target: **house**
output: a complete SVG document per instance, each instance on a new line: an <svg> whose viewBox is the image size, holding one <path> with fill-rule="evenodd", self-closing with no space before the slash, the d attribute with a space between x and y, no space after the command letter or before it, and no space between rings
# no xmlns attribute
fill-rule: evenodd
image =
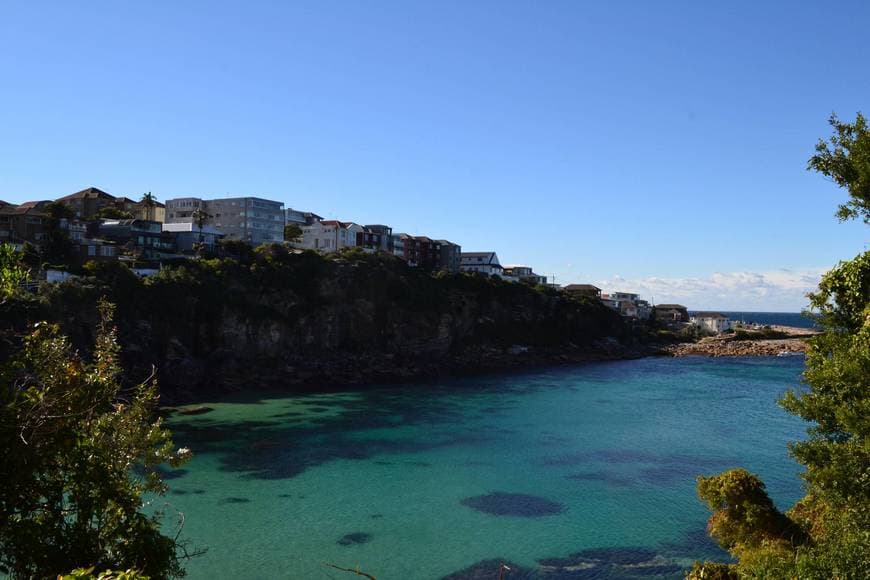
<svg viewBox="0 0 870 580"><path fill-rule="evenodd" d="M602 294L600 299L603 304L614 310L623 316L631 318L638 318L638 309L635 301L625 298L626 297L619 298L614 294ZM624 297L625 293L619 293Z"/></svg>
<svg viewBox="0 0 870 580"><path fill-rule="evenodd" d="M696 326L718 334L730 329L732 326L730 319L725 315L715 312L695 312L690 317L690 322Z"/></svg>
<svg viewBox="0 0 870 580"><path fill-rule="evenodd" d="M442 239L436 241L440 247L440 254L439 258L438 269L456 274L460 271L461 253L461 245Z"/></svg>
<svg viewBox="0 0 870 580"><path fill-rule="evenodd" d="M495 275L501 277L503 274L503 269L498 259L496 252L469 252L460 254L460 270L463 272L469 272L478 273L489 276Z"/></svg>
<svg viewBox="0 0 870 580"><path fill-rule="evenodd" d="M284 211L285 221L285 225L296 225L300 227L307 225L311 225L316 222L323 220L323 217L311 212L303 211L290 208L286 208Z"/></svg>
<svg viewBox="0 0 870 580"><path fill-rule="evenodd" d="M164 252L173 252L175 248L173 243L172 236L168 234L164 235L161 222L135 219L125 219L123 220L103 220L93 225L89 237L102 239L110 241L127 251L145 258L160 258Z"/></svg>
<svg viewBox="0 0 870 580"><path fill-rule="evenodd" d="M404 260L404 240L409 234L399 233L401 234L394 234L390 236L390 243L392 247L392 254L400 259Z"/></svg>
<svg viewBox="0 0 870 580"><path fill-rule="evenodd" d="M637 308L637 317L642 320L648 320L650 316L651 312L651 307L648 301L644 300L636 300L635 304Z"/></svg>
<svg viewBox="0 0 870 580"><path fill-rule="evenodd" d="M135 201L126 197L120 197L116 199L115 205L119 209L129 213L136 219L163 222L165 221L165 204L154 200L150 206L142 201Z"/></svg>
<svg viewBox="0 0 870 580"><path fill-rule="evenodd" d="M84 220L93 219L95 214L105 207L116 206L116 197L106 192L94 187L90 187L74 193L60 198L55 201L68 206L73 212L76 218Z"/></svg>
<svg viewBox="0 0 870 580"><path fill-rule="evenodd" d="M441 259L441 246L439 242L428 237L424 236L413 236L406 234L400 234L400 239L402 243L403 253L401 257L409 266L421 268L430 271L434 271L440 269Z"/></svg>
<svg viewBox="0 0 870 580"><path fill-rule="evenodd" d="M641 309L639 304L646 301L641 301L638 294L623 292L615 292L610 294L602 294L601 299L606 305L617 311L622 315L631 318L641 318L640 313Z"/></svg>
<svg viewBox="0 0 870 580"><path fill-rule="evenodd" d="M305 249L310 249L328 253L336 252L342 249L357 246L357 234L364 233L364 227L353 222L344 222L336 220L324 220L302 227L303 235L301 247Z"/></svg>
<svg viewBox="0 0 870 580"><path fill-rule="evenodd" d="M393 253L393 244L392 227L381 224L364 225L364 232L357 235L357 245L373 251L380 251L389 253Z"/></svg>
<svg viewBox="0 0 870 580"><path fill-rule="evenodd" d="M116 244L112 241L90 238L84 238L73 244L73 254L76 261L80 264L90 261L98 261L102 262L111 261L116 261L118 257L118 249Z"/></svg>
<svg viewBox="0 0 870 580"><path fill-rule="evenodd" d="M195 223L195 211L200 210L208 216L207 222L228 239L244 241L255 246L267 243L279 243L283 241L285 217L283 203L256 197L243 197L206 199L189 197L169 199L165 203L165 223Z"/></svg>
<svg viewBox="0 0 870 580"><path fill-rule="evenodd" d="M630 301L636 303L639 299L639 294L623 292L614 292L610 294L611 298L622 301L623 300Z"/></svg>
<svg viewBox="0 0 870 580"><path fill-rule="evenodd" d="M655 310L655 318L657 322L672 323L689 323L689 316L685 306L677 304L661 304L654 306Z"/></svg>
<svg viewBox="0 0 870 580"><path fill-rule="evenodd" d="M580 296L594 298L601 298L601 289L591 284L570 284L563 287L562 290L574 296Z"/></svg>
<svg viewBox="0 0 870 580"><path fill-rule="evenodd" d="M547 277L536 274L531 267L523 265L505 265L503 268L503 275L506 279L510 279L535 285L547 285Z"/></svg>
<svg viewBox="0 0 870 580"><path fill-rule="evenodd" d="M175 251L182 253L191 253L195 251L195 244L202 243L207 250L214 250L217 242L225 236L214 227L208 224L204 224L201 231L197 224L189 223L164 223L161 230L172 238Z"/></svg>
<svg viewBox="0 0 870 580"><path fill-rule="evenodd" d="M0 242L7 242L19 246L27 242L37 247L41 246L45 230L45 219L47 215L44 208L51 202L47 200L26 202L16 206L11 204L0 207Z"/></svg>
<svg viewBox="0 0 870 580"><path fill-rule="evenodd" d="M630 318L638 318L638 309L634 301L630 300L626 300L618 300L619 306L619 313L623 316Z"/></svg>

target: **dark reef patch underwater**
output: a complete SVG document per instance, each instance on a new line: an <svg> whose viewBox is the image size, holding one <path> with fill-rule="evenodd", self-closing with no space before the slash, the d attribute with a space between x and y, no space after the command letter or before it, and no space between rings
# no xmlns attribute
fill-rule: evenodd
<svg viewBox="0 0 870 580"><path fill-rule="evenodd" d="M498 516L513 516L529 518L534 518L559 514L565 511L565 505L540 497L528 494L518 493L493 492L488 494L466 498L461 503L466 506L481 512Z"/></svg>
<svg viewBox="0 0 870 580"><path fill-rule="evenodd" d="M371 538L371 534L366 533L362 532L353 532L345 535L337 541L337 544L344 546L348 546L367 543Z"/></svg>
<svg viewBox="0 0 870 580"><path fill-rule="evenodd" d="M442 580L491 580L499 577L500 570L505 580L641 580L653 578L661 580L682 579L684 572L683 568L663 557L655 551L640 547L626 547L624 548L601 548L584 550L563 558L551 558L539 560L537 567L522 566L500 559L488 559L448 575Z"/></svg>

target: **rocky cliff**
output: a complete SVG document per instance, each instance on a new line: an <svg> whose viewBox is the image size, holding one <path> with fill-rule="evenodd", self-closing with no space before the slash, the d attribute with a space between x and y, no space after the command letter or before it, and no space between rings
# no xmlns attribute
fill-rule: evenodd
<svg viewBox="0 0 870 580"><path fill-rule="evenodd" d="M150 278L142 280L116 264L92 267L84 278L44 287L38 296L3 306L7 317L6 334L23 331L25 323L41 319L56 320L82 349L91 344L98 297L105 296L116 304L119 334L131 377L142 378L155 366L166 399L194 399L208 391L255 388L320 387L324 385L387 381L531 363L622 356L631 350L632 335L619 316L595 301L578 300L551 289L514 284L473 275L432 275L410 267L390 256L352 253L326 258L309 252L296 253L275 246L235 258L183 261Z"/></svg>

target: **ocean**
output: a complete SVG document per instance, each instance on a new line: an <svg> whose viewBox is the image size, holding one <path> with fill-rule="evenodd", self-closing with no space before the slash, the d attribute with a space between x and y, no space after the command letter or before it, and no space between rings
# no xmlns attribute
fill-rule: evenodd
<svg viewBox="0 0 870 580"><path fill-rule="evenodd" d="M806 317L800 313L755 312L716 311L728 316L732 321L744 321L748 323L755 323L765 325L778 325L802 328L815 328L815 322L811 319ZM689 311L690 315L694 311Z"/></svg>

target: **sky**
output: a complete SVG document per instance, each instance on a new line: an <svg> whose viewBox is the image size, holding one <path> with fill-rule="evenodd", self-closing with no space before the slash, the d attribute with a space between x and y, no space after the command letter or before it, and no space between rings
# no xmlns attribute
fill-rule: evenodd
<svg viewBox="0 0 870 580"><path fill-rule="evenodd" d="M159 198L255 195L335 219L392 225L394 231L452 240L468 251L497 251L502 264L527 264L561 284L593 282L608 291L636 291L657 302L680 302L692 308L755 311L799 311L823 271L869 247L868 227L859 223L839 224L833 214L847 194L805 167L817 140L830 134L827 119L835 111L843 120L870 110L870 45L867 41L870 2L523 1L250 1L53 2L9 0L0 4L0 199L10 202L55 198L91 186L136 199L149 190Z"/></svg>

